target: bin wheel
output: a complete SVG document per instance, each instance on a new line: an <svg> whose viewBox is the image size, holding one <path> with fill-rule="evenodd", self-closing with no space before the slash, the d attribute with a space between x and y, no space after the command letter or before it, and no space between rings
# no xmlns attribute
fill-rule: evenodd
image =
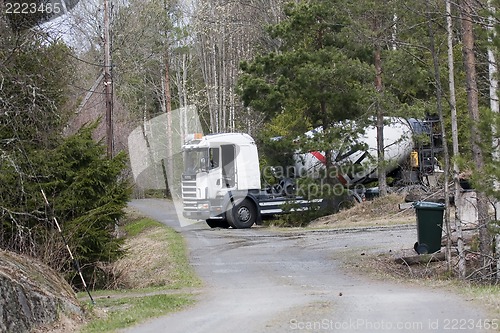
<svg viewBox="0 0 500 333"><path fill-rule="evenodd" d="M424 243L420 244L417 241L414 245L414 247L415 251L419 254L428 254L428 248L427 244Z"/></svg>

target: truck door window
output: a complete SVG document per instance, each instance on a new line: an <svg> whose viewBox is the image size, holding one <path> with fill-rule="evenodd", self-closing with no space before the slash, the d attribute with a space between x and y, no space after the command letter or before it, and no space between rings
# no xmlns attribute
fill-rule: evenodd
<svg viewBox="0 0 500 333"><path fill-rule="evenodd" d="M220 160L219 159L220 157L219 148L210 148L209 153L209 168L212 169L218 168L220 164Z"/></svg>
<svg viewBox="0 0 500 333"><path fill-rule="evenodd" d="M222 168L223 166L222 172L223 178L227 187L235 187L235 145L221 145L221 154Z"/></svg>

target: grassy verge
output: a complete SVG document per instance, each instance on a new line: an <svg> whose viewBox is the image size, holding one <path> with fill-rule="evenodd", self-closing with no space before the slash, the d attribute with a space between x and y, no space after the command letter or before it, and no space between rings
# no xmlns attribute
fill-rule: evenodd
<svg viewBox="0 0 500 333"><path fill-rule="evenodd" d="M99 299L94 307L99 309L93 310L94 314L99 310L102 312L98 315L81 330L82 333L105 332L111 332L143 322L148 319L160 316L175 311L179 310L194 302L192 295L163 295L158 295L139 297L129 297L114 299Z"/></svg>
<svg viewBox="0 0 500 333"><path fill-rule="evenodd" d="M491 312L492 318L496 318L497 327L500 326L500 285L480 285L468 284L459 289L465 296L474 300L481 304L485 304L490 311ZM496 331L500 332L500 329L496 330Z"/></svg>
<svg viewBox="0 0 500 333"><path fill-rule="evenodd" d="M122 230L126 235L127 255L116 263L114 269L117 273L115 285L120 289L110 290L102 290L91 292L95 300L95 305L87 304L91 319L85 326L81 328L81 332L111 332L143 322L148 319L160 316L186 307L194 303L195 299L193 293L201 286L201 282L189 264L185 243L181 235L174 230L158 222L148 218L134 217L123 226ZM88 299L88 294L80 293L81 299Z"/></svg>

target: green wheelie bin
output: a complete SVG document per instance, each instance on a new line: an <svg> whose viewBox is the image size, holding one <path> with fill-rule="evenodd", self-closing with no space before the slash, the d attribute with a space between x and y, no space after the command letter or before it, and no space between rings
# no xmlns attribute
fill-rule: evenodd
<svg viewBox="0 0 500 333"><path fill-rule="evenodd" d="M441 243L443 223L443 214L445 209L445 205L441 203L420 201L413 204L416 211L417 223L417 229L418 241L414 247L418 254L433 253L439 251L441 248Z"/></svg>

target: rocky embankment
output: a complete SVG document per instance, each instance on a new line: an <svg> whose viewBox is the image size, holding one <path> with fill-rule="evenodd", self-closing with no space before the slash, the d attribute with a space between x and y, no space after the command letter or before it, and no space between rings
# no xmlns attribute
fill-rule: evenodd
<svg viewBox="0 0 500 333"><path fill-rule="evenodd" d="M0 332L18 333L31 331L36 328L56 322L62 314L80 316L82 312L74 293L69 285L58 273L34 259L18 255L14 253L0 250Z"/></svg>

